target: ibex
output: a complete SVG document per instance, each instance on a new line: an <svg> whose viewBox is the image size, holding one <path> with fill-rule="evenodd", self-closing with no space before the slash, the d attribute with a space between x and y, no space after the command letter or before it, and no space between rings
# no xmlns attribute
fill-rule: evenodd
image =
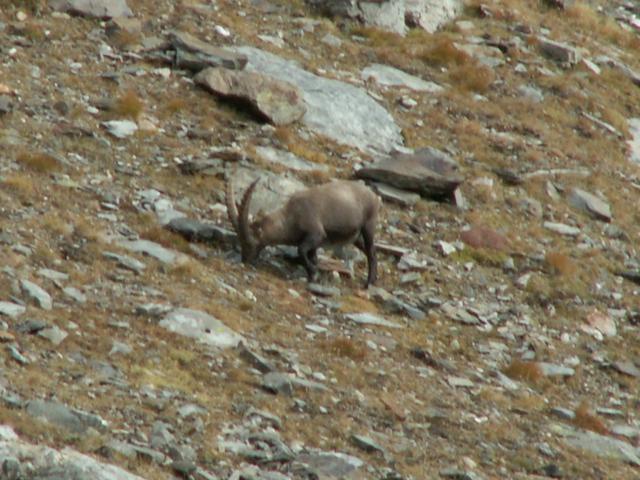
<svg viewBox="0 0 640 480"><path fill-rule="evenodd" d="M259 180L255 180L245 192L239 205L236 203L233 188L229 180L226 186L226 202L229 219L238 235L241 248L242 261L246 263L254 263L263 248L268 245L290 245L297 246L299 255L306 270L309 281L313 281L317 274L317 249L322 246L347 244L354 243L366 256L368 263L368 272L366 287L375 283L377 276L377 265L374 241L374 237L380 203L378 196L362 183L355 181L335 181L294 193L279 210L266 214L259 213L254 221L249 222L249 211L252 195Z"/></svg>

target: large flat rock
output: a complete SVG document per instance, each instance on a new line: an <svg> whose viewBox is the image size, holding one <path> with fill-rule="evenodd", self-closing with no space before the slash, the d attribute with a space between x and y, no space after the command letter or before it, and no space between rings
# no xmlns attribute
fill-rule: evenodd
<svg viewBox="0 0 640 480"><path fill-rule="evenodd" d="M119 17L128 17L134 15L125 0L50 0L49 4L54 10L61 11L76 15L92 17L104 19Z"/></svg>
<svg viewBox="0 0 640 480"><path fill-rule="evenodd" d="M299 89L288 82L255 72L235 71L222 68L208 68L198 73L194 78L195 82L213 93L232 101L236 100L249 105L251 109L275 125L287 125L300 119L307 112Z"/></svg>
<svg viewBox="0 0 640 480"><path fill-rule="evenodd" d="M0 459L12 459L13 468L20 472L38 472L37 476L24 476L20 473L16 476L11 476L3 469L0 478L72 479L113 480L145 480L141 477L133 474L113 465L100 462L89 456L68 448L58 450L45 446L35 445L19 440L13 431L9 427L3 426L0 436Z"/></svg>
<svg viewBox="0 0 640 480"><path fill-rule="evenodd" d="M291 83L301 90L308 110L301 120L308 128L341 144L348 145L370 153L387 153L403 142L401 130L389 112L375 101L364 89L339 81L321 77L305 70L296 63L252 47L240 47L233 50L247 56L248 60L246 70L260 72Z"/></svg>
<svg viewBox="0 0 640 480"><path fill-rule="evenodd" d="M458 174L458 165L449 155L434 148L428 147L409 153L398 153L382 159L368 166L362 168L356 172L356 177L367 180L371 180L384 183L402 189L416 192L423 196L437 198L446 197L452 194L462 181L462 177Z"/></svg>
<svg viewBox="0 0 640 480"><path fill-rule="evenodd" d="M380 64L372 64L362 70L361 76L364 80L373 79L380 85L390 87L404 87L415 91L433 93L438 93L445 89L433 82L427 81L398 69L388 65Z"/></svg>
<svg viewBox="0 0 640 480"><path fill-rule="evenodd" d="M186 308L178 308L168 313L160 322L160 326L172 332L192 338L214 347L223 348L235 347L241 342L242 336L228 327L222 322L214 317L204 312Z"/></svg>
<svg viewBox="0 0 640 480"><path fill-rule="evenodd" d="M443 26L450 22L463 12L464 4L464 0L406 0L405 5L405 18L409 26L415 26L423 29L430 33L433 33Z"/></svg>

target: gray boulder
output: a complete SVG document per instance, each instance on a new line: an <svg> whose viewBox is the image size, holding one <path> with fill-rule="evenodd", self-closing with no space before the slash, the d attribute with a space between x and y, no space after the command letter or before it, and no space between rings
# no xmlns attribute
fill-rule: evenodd
<svg viewBox="0 0 640 480"><path fill-rule="evenodd" d="M458 173L458 164L447 154L434 148L428 147L409 153L398 153L380 160L357 171L355 177L380 182L402 189L416 192L423 196L435 198L449 197L463 180Z"/></svg>
<svg viewBox="0 0 640 480"><path fill-rule="evenodd" d="M402 35L406 32L405 17L405 0L386 0L378 1L348 0L308 0L308 3L317 9L333 17L346 18L359 21L366 26L376 27Z"/></svg>
<svg viewBox="0 0 640 480"><path fill-rule="evenodd" d="M220 68L208 68L195 75L194 81L208 90L229 100L239 100L242 104L247 104L255 111L275 125L286 125L297 121L305 114L306 110L300 91L290 83L254 72L236 71Z"/></svg>
<svg viewBox="0 0 640 480"><path fill-rule="evenodd" d="M464 5L463 0L406 0L406 6L405 17L407 25L413 27L419 27L432 34L441 27L450 22L462 12Z"/></svg>
<svg viewBox="0 0 640 480"><path fill-rule="evenodd" d="M178 308L170 312L160 321L159 325L169 331L195 339L201 342L215 347L222 348L234 347L238 345L243 337L231 329L219 320L212 316L204 312L196 310L184 308Z"/></svg>
<svg viewBox="0 0 640 480"><path fill-rule="evenodd" d="M370 97L364 89L339 81L320 77L303 69L294 62L251 47L241 47L233 50L248 56L246 70L263 73L294 84L301 90L307 109L302 121L305 125L316 133L327 137L341 144L351 146L370 153L386 153L403 143L401 130L389 112Z"/></svg>
<svg viewBox="0 0 640 480"><path fill-rule="evenodd" d="M4 470L0 474L1 478L61 479L78 480L82 479L103 480L145 480L140 477L115 466L99 462L93 458L69 448L58 450L45 446L38 446L21 441L9 427L3 426L0 435L0 459L10 459L12 477L4 475L9 473ZM6 469L6 460L3 464L3 469Z"/></svg>
<svg viewBox="0 0 640 480"><path fill-rule="evenodd" d="M133 15L133 13L127 4L125 0L50 0L49 5L55 10L64 12L76 15L92 17L103 19L108 19L116 17L128 17Z"/></svg>

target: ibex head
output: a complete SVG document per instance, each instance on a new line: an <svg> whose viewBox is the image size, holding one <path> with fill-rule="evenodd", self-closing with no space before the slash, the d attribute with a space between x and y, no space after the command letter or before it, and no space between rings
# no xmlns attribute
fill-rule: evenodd
<svg viewBox="0 0 640 480"><path fill-rule="evenodd" d="M228 181L226 187L226 200L228 217L238 236L241 248L241 253L242 261L246 263L254 263L262 247L256 240L253 234L252 229L253 225L249 223L249 210L251 198L259 180L256 178L245 192L239 205L237 205L231 181Z"/></svg>

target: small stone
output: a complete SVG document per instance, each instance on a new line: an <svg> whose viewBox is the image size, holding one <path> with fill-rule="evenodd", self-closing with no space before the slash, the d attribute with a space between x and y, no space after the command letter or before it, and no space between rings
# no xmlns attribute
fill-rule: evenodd
<svg viewBox="0 0 640 480"><path fill-rule="evenodd" d="M629 361L617 361L612 364L612 367L617 371L623 374L637 378L640 378L640 369L633 362Z"/></svg>
<svg viewBox="0 0 640 480"><path fill-rule="evenodd" d="M370 453L377 452L385 453L384 448L377 444L374 440L367 436L353 434L351 437L352 442L359 448L365 451Z"/></svg>
<svg viewBox="0 0 640 480"><path fill-rule="evenodd" d="M11 318L15 318L23 314L27 310L23 305L17 304L12 302L0 301L0 315L4 315Z"/></svg>
<svg viewBox="0 0 640 480"><path fill-rule="evenodd" d="M332 297L341 295L340 289L335 287L325 286L321 284L315 283L307 283L307 290L315 295L325 297Z"/></svg>
<svg viewBox="0 0 640 480"><path fill-rule="evenodd" d="M403 325L389 321L380 316L374 314L368 313L352 313L343 315L348 319L355 323L363 325L368 325L381 326L391 328L404 328Z"/></svg>
<svg viewBox="0 0 640 480"><path fill-rule="evenodd" d="M541 371L544 376L572 376L575 374L575 370L569 367L558 365L545 362L538 362L538 367L539 365Z"/></svg>
<svg viewBox="0 0 640 480"><path fill-rule="evenodd" d="M203 343L220 348L236 347L242 341L243 337L225 325L221 321L210 315L201 311L184 308L178 308L168 313L159 323L160 326L172 332L189 337L193 338Z"/></svg>
<svg viewBox="0 0 640 480"><path fill-rule="evenodd" d="M135 122L128 120L114 120L110 121L102 122L102 126L106 128L108 132L116 138L123 139L132 135L138 130L138 126Z"/></svg>
<svg viewBox="0 0 640 480"><path fill-rule="evenodd" d="M609 222L612 220L612 216L610 207L608 203L596 196L578 188L571 189L569 196L569 202L573 207L584 211L591 215L594 218L602 221Z"/></svg>
<svg viewBox="0 0 640 480"><path fill-rule="evenodd" d="M460 387L463 388L471 388L475 386L475 385L472 381L468 379L463 377L450 376L446 379L450 386L458 388Z"/></svg>
<svg viewBox="0 0 640 480"><path fill-rule="evenodd" d="M7 344L7 349L13 359L22 365L27 365L31 362L23 355L22 355L15 345L11 344L9 344L8 346Z"/></svg>
<svg viewBox="0 0 640 480"><path fill-rule="evenodd" d="M565 43L553 41L543 36L538 36L537 38L539 47L543 54L556 61L568 64L576 64L581 58L579 50Z"/></svg>
<svg viewBox="0 0 640 480"><path fill-rule="evenodd" d="M248 363L254 368L258 370L263 373L275 372L276 368L267 360L263 357L255 352L251 349L244 344L246 343L241 343L238 348L240 357Z"/></svg>
<svg viewBox="0 0 640 480"><path fill-rule="evenodd" d="M429 81L426 81L420 78L388 65L380 64L372 64L364 69L361 74L361 78L366 81L374 80L378 85L386 86L405 87L418 92L438 93L444 90L441 86Z"/></svg>
<svg viewBox="0 0 640 480"><path fill-rule="evenodd" d="M280 393L289 396L293 394L293 386L289 375L279 372L269 372L262 377L261 386L268 391L276 394Z"/></svg>
<svg viewBox="0 0 640 480"><path fill-rule="evenodd" d="M126 255L122 255L111 252L102 252L102 256L108 259L115 260L122 267L126 269L130 270L136 273L141 273L145 270L146 266L144 263L132 257Z"/></svg>
<svg viewBox="0 0 640 480"><path fill-rule="evenodd" d="M52 300L50 296L46 291L36 284L30 281L22 279L20 283L22 289L29 298L34 301L38 306L44 310L52 310Z"/></svg>
<svg viewBox="0 0 640 480"><path fill-rule="evenodd" d="M128 355L133 352L133 348L129 345L125 343L114 340L110 351L108 356L119 355Z"/></svg>
<svg viewBox="0 0 640 480"><path fill-rule="evenodd" d="M576 236L580 234L581 230L578 228L563 224L546 221L543 224L544 228L546 228L550 230L563 235L572 236Z"/></svg>
<svg viewBox="0 0 640 480"><path fill-rule="evenodd" d="M71 286L63 288L63 292L66 297L74 301L79 304L83 304L86 303L87 299L86 295L76 288Z"/></svg>
<svg viewBox="0 0 640 480"><path fill-rule="evenodd" d="M42 337L50 341L53 345L58 346L68 335L68 333L56 326L51 327L43 329L38 332L38 336Z"/></svg>

